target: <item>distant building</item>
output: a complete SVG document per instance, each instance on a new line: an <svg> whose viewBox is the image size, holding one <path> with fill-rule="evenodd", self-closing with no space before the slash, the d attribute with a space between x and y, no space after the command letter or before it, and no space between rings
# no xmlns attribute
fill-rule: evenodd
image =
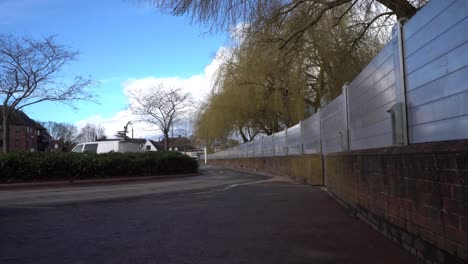
<svg viewBox="0 0 468 264"><path fill-rule="evenodd" d="M49 148L51 152L70 152L76 145L76 143L73 143L67 142L62 139L57 139L59 140L51 140L50 144L50 148Z"/></svg>
<svg viewBox="0 0 468 264"><path fill-rule="evenodd" d="M147 139L145 143L142 148L142 151L158 151L157 147L155 147L159 144L155 141Z"/></svg>
<svg viewBox="0 0 468 264"><path fill-rule="evenodd" d="M171 136L168 140L168 150L171 150L183 152L189 151L194 149L195 148L191 145L191 141L189 138L180 136L179 137L175 137L171 138ZM156 141L152 141L156 148L156 149L160 150L164 150L165 148L165 140L164 138L157 142Z"/></svg>
<svg viewBox="0 0 468 264"><path fill-rule="evenodd" d="M49 135L44 127L29 117L23 111L16 111L8 118L8 124L9 138L8 142L3 142L2 135L0 138L0 148L3 148L3 144L8 144L8 151L47 151L50 147L51 136ZM3 118L0 114L0 134L3 135ZM0 113L2 109L0 105Z"/></svg>

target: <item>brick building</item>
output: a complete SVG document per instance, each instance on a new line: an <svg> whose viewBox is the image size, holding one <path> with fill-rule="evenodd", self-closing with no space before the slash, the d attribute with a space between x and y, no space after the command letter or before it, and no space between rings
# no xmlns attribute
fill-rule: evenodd
<svg viewBox="0 0 468 264"><path fill-rule="evenodd" d="M50 144L51 138L46 129L41 125L37 122L28 117L26 114L21 111L17 111L10 116L8 120L9 138L8 143L8 151L44 151L48 150ZM3 119L1 115L0 116L0 149L2 149L4 144L2 134L3 136ZM0 112L1 114L2 110L0 106Z"/></svg>

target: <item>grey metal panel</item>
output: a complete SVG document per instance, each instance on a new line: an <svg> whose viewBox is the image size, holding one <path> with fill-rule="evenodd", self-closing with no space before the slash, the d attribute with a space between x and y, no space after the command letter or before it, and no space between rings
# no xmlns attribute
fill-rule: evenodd
<svg viewBox="0 0 468 264"><path fill-rule="evenodd" d="M408 107L410 109L420 105L424 104L452 95L468 90L468 66L461 69L443 77L418 88L414 89L407 93Z"/></svg>
<svg viewBox="0 0 468 264"><path fill-rule="evenodd" d="M355 86L352 82L349 86L349 93L348 91L350 102L354 102L350 106L350 110L353 110L362 104L356 102L367 102L373 99L386 90L395 84L395 73L391 69L385 76L376 82L371 84L367 86L362 85L360 86ZM364 90L365 88L365 92L362 92L358 95L359 92ZM393 66L393 61L392 64Z"/></svg>
<svg viewBox="0 0 468 264"><path fill-rule="evenodd" d="M344 96L343 94L339 96L329 104L323 108L322 113L322 153L328 153L339 152L343 150L343 146L345 133L345 123L344 100Z"/></svg>
<svg viewBox="0 0 468 264"><path fill-rule="evenodd" d="M391 118L390 114L387 113L386 118L384 118L365 127L354 129L352 134L350 135L351 143L355 142L356 141L360 141L367 138L371 138L375 136L379 136L385 134L391 134L392 131ZM390 137L390 144L391 142L391 135ZM371 148L370 145L369 148ZM382 145L385 146L387 145Z"/></svg>
<svg viewBox="0 0 468 264"><path fill-rule="evenodd" d="M323 140L323 154L335 153L344 151L343 150L343 140L344 142L342 131L334 131L330 133L330 136Z"/></svg>
<svg viewBox="0 0 468 264"><path fill-rule="evenodd" d="M371 94L367 96L373 97L372 93L373 87L376 83L381 82L386 82L390 83L385 87L387 87L394 83L394 77L392 73L394 66L394 60L393 56L389 56L385 62L377 67L367 79L359 84L353 81L350 85L350 90L352 91L349 95L349 100L355 100L363 96L370 92Z"/></svg>
<svg viewBox="0 0 468 264"><path fill-rule="evenodd" d="M348 89L349 103L348 101L349 121L349 145L352 150L367 148L374 148L388 146L392 144L392 129L390 116L387 112L394 103L396 98L395 89L395 56L399 56L393 54L397 49L397 41L395 37L387 46L387 57L384 63L380 64L364 82L359 83L354 81L349 85Z"/></svg>
<svg viewBox="0 0 468 264"><path fill-rule="evenodd" d="M238 145L240 146L237 146L234 150L232 154L232 158L239 158L243 157L241 155L242 149L242 145Z"/></svg>
<svg viewBox="0 0 468 264"><path fill-rule="evenodd" d="M320 113L317 113L312 116L302 121L303 143L303 154L316 154L321 152L320 147Z"/></svg>
<svg viewBox="0 0 468 264"><path fill-rule="evenodd" d="M449 140L464 139L468 138L468 116L464 115L456 118L437 121L435 122L427 123L415 126L409 128L409 132L410 138L411 143L417 143L438 141Z"/></svg>
<svg viewBox="0 0 468 264"><path fill-rule="evenodd" d="M353 149L358 150L362 149L379 148L377 147L372 147L375 146L379 146L383 142L388 146L392 145L392 135L387 133L381 135L377 135L371 138L367 138L359 140L353 142Z"/></svg>
<svg viewBox="0 0 468 264"><path fill-rule="evenodd" d="M239 148L238 157L243 158L247 157L246 156L246 146L245 144L241 144L240 146L239 144Z"/></svg>
<svg viewBox="0 0 468 264"><path fill-rule="evenodd" d="M408 120L410 126L437 121L445 119L449 119L465 115L468 115L468 88L465 92L457 94L435 101L430 102L430 103L415 107L409 110L408 115L409 113Z"/></svg>
<svg viewBox="0 0 468 264"><path fill-rule="evenodd" d="M273 140L273 136L268 136L263 138L263 156L273 156L274 152Z"/></svg>
<svg viewBox="0 0 468 264"><path fill-rule="evenodd" d="M242 144L238 146L234 155L236 156L234 157L241 158L243 157L244 149L244 145Z"/></svg>
<svg viewBox="0 0 468 264"><path fill-rule="evenodd" d="M405 38L406 43L405 46L405 56L409 56L422 47L433 40L438 36L447 31L448 29L462 20L467 16L468 12L468 7L464 1L458 1L449 7L449 8L429 22L426 26L422 28L410 38Z"/></svg>
<svg viewBox="0 0 468 264"><path fill-rule="evenodd" d="M440 78L450 73L458 70L468 65L468 41L466 43L433 61L430 63L408 75L407 76L407 91L410 91L430 82Z"/></svg>
<svg viewBox="0 0 468 264"><path fill-rule="evenodd" d="M381 67L381 65L385 64L389 58L393 54L393 50L394 40L393 40L388 43L380 53L376 55L373 59L364 69L353 81L354 85L356 86L360 86L362 82L366 81L369 77L373 75L375 71ZM385 70L382 70L382 78L385 74Z"/></svg>
<svg viewBox="0 0 468 264"><path fill-rule="evenodd" d="M420 10L405 24L405 28L404 32L405 36L405 40L409 38L428 24L432 20L440 14L442 13L453 4L457 1L455 0L433 0L428 3ZM462 0L460 1L466 1Z"/></svg>
<svg viewBox="0 0 468 264"><path fill-rule="evenodd" d="M262 136L258 136L255 140L255 156L258 157L262 157L263 155L263 138Z"/></svg>
<svg viewBox="0 0 468 264"><path fill-rule="evenodd" d="M388 103L394 101L395 99L395 90L393 86L391 86L368 102L367 107L366 107L368 111L376 111L385 106L388 106ZM383 109L384 111L388 110L388 107L387 109ZM365 113L366 112L362 113L365 114Z"/></svg>
<svg viewBox="0 0 468 264"><path fill-rule="evenodd" d="M288 127L287 134L287 147L288 149L287 154L290 155L300 155L302 146L301 145L301 131L300 124L296 124L296 125L289 128Z"/></svg>
<svg viewBox="0 0 468 264"><path fill-rule="evenodd" d="M353 115L349 127L351 131L356 130L354 129L364 128L378 122L391 116L388 112L392 106L396 103L396 100L392 100L387 103L379 108L369 109L369 112L360 114L358 113ZM351 135L353 134L352 132Z"/></svg>
<svg viewBox="0 0 468 264"><path fill-rule="evenodd" d="M247 157L255 157L255 142L248 142L246 145L245 143L246 147Z"/></svg>
<svg viewBox="0 0 468 264"><path fill-rule="evenodd" d="M380 120L375 118L375 114L374 112L383 109L384 112L388 110L391 105L388 104L395 101L395 87L392 85L384 90L374 97L367 100L357 100L349 102L350 126L351 128L356 127L365 126L368 122L366 116L373 116L374 118L371 119L371 123ZM376 85L375 90L379 90L382 88Z"/></svg>
<svg viewBox="0 0 468 264"><path fill-rule="evenodd" d="M284 130L274 134L274 155L277 156L283 156L287 155L286 135L286 131Z"/></svg>
<svg viewBox="0 0 468 264"><path fill-rule="evenodd" d="M439 57L454 49L464 43L468 41L468 35L467 31L468 27L468 18L465 18L454 26L444 33L440 35L435 39L426 45L422 46L421 43L417 43L411 40L406 43L405 42L405 46L414 45L420 47L416 52L406 57L406 70L408 74L419 68Z"/></svg>
<svg viewBox="0 0 468 264"><path fill-rule="evenodd" d="M250 141L250 148L249 150L251 154L251 157L257 157L258 155L257 151L257 147L258 143L256 141L252 141L251 143ZM261 156L261 153L260 154Z"/></svg>

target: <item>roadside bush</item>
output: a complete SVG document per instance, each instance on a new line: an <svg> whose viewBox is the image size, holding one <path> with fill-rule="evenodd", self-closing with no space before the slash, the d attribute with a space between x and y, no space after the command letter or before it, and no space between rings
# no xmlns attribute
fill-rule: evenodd
<svg viewBox="0 0 468 264"><path fill-rule="evenodd" d="M44 180L66 180L100 178L123 176L152 176L172 174L195 173L198 168L198 162L194 159L188 156L178 152L158 152L124 153L91 154L71 153L35 153L17 152L15 153L0 154L0 182L4 183L9 182L39 181Z"/></svg>

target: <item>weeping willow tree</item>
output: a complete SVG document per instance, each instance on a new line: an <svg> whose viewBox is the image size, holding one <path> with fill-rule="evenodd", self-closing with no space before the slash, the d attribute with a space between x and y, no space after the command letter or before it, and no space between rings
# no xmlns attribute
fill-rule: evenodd
<svg viewBox="0 0 468 264"><path fill-rule="evenodd" d="M296 9L284 22L283 28L279 29L273 25L265 24L261 31L247 27L244 33L243 40L233 51L231 56L221 65L217 75L218 92L209 99L198 121L197 137L208 139L212 142L225 140L236 133L243 142L251 141L259 134L269 135L291 126L313 113L325 102L330 101L340 94L344 83L351 81L376 54L382 47L382 41L369 31L360 37L356 45L351 45L360 31L355 31L349 26L357 15L349 11L346 16L338 19L333 12L325 14L313 31L305 32L294 44L293 48L281 49L282 43L275 41L278 36L293 29L302 16L301 9Z"/></svg>
<svg viewBox="0 0 468 264"><path fill-rule="evenodd" d="M210 138L224 138L226 134L237 133L243 142L251 141L259 134L271 134L297 122L306 116L304 101L306 83L299 72L299 68L294 69L293 60L286 58L284 54L274 46L255 43L255 36L250 36L241 45L234 50L232 56L222 64L218 72L216 84L220 89L219 93L211 97L206 110L202 115L199 121L199 136L203 135L202 128L206 128L204 135L210 134Z"/></svg>
<svg viewBox="0 0 468 264"><path fill-rule="evenodd" d="M280 29L286 25L285 21L289 19L293 14L301 14L300 20L289 31L284 31L278 39L283 47L293 44L304 34L313 30L323 19L326 14L334 12L337 19L347 16L352 12L360 13L350 25L359 33L354 36L356 42L369 30L376 27L385 27L392 24L387 22L396 18L410 18L430 0L135 0L141 2L145 2L179 16L183 15L188 17L193 22L208 25L212 31L223 30L228 30L236 26L240 23L247 24L259 31L263 30L265 23Z"/></svg>
<svg viewBox="0 0 468 264"><path fill-rule="evenodd" d="M338 8L324 14L320 23L315 26L313 31L305 32L301 37L297 39L294 48L285 51L295 57L296 63L307 83L306 100L312 110L309 114L313 113L325 103L329 102L342 93L342 88L344 84L353 80L363 69L374 56L383 48L385 41L384 39L377 37L381 32L371 30L360 36L356 43L356 36L361 34L361 31L352 26L359 15L353 11L349 11L346 16L337 18L342 11ZM300 22L301 14L294 14L287 20L289 27L293 27ZM345 6L341 8L349 8Z"/></svg>

